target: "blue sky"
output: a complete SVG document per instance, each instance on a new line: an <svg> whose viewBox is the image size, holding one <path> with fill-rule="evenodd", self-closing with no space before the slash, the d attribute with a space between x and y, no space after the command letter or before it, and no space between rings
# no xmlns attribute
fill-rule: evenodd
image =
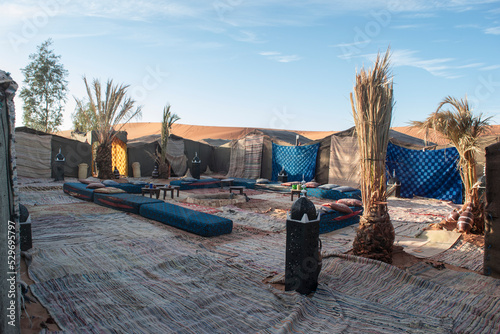
<svg viewBox="0 0 500 334"><path fill-rule="evenodd" d="M71 115L75 106L74 98L86 97L82 76L130 84L129 93L143 108L142 122L160 122L163 106L169 102L184 124L279 128L283 129L340 131L354 125L349 97L357 71L371 66L377 52L384 52L390 44L392 52L395 103L392 126L406 126L411 120L424 120L447 95L462 98L467 94L475 111L494 117L492 123L500 125L500 0L410 1L353 0L349 1L319 0L226 0L118 1L18 0L0 2L1 22L0 69L10 72L19 85L23 84L21 69L29 63L29 56L46 39L53 38L52 47L69 73L69 90L62 129L71 129ZM16 98L17 126L22 124L22 101Z"/></svg>

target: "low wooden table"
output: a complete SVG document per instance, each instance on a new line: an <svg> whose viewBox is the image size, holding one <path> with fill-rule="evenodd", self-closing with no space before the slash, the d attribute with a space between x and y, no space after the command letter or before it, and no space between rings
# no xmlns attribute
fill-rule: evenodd
<svg viewBox="0 0 500 334"><path fill-rule="evenodd" d="M149 194L151 199L152 197L152 195L155 194L157 199L159 199L160 193L160 188L151 188L147 187L149 188L142 188L141 191L141 195L144 196L144 194L150 193Z"/></svg>
<svg viewBox="0 0 500 334"><path fill-rule="evenodd" d="M163 191L163 199L167 198L166 197L166 193L169 192L171 193L171 197L173 200L174 196L174 190L178 191L177 192L177 197L179 197L180 186L169 186L167 187L163 187L159 188L161 194L161 191Z"/></svg>
<svg viewBox="0 0 500 334"><path fill-rule="evenodd" d="M243 192L245 188L244 186L231 186L230 185L229 190L231 194L233 190L238 190L240 194L243 194Z"/></svg>
<svg viewBox="0 0 500 334"><path fill-rule="evenodd" d="M221 189L223 189L223 187L225 184L231 187L233 183L234 179L230 178L226 179L221 179L220 181Z"/></svg>
<svg viewBox="0 0 500 334"><path fill-rule="evenodd" d="M293 201L294 195L295 194L297 194L299 198L300 198L302 191L303 190L293 189L291 191L291 201ZM307 192L306 190L305 195L307 198Z"/></svg>

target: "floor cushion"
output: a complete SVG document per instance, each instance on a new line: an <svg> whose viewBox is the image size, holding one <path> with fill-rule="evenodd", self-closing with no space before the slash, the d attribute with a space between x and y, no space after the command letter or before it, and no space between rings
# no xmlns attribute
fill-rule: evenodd
<svg viewBox="0 0 500 334"><path fill-rule="evenodd" d="M93 201L94 191L93 189L88 189L86 184L78 182L68 182L63 184L63 189L64 193L68 194L74 197L89 201Z"/></svg>
<svg viewBox="0 0 500 334"><path fill-rule="evenodd" d="M206 237L216 236L231 233L233 224L231 220L221 217L205 213L199 212L168 203L155 203L151 204L144 204L140 206L140 215L146 218L152 219L177 228Z"/></svg>
<svg viewBox="0 0 500 334"><path fill-rule="evenodd" d="M164 203L161 200L153 198L131 194L126 193L116 194L112 194L94 193L94 203L104 206L116 209L123 211L128 212L139 214L139 210L141 205L145 204L158 203Z"/></svg>

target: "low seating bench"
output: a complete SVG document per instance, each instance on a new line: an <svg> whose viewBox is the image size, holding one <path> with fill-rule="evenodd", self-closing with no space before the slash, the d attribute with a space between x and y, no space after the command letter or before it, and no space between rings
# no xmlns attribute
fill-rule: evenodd
<svg viewBox="0 0 500 334"><path fill-rule="evenodd" d="M141 205L145 204L158 203L164 203L161 200L147 197L140 196L132 194L124 193L114 194L110 194L94 193L94 203L104 206L116 209L123 211L132 213L139 214L139 210Z"/></svg>
<svg viewBox="0 0 500 334"><path fill-rule="evenodd" d="M360 216L364 210L357 208L351 207L354 213L348 214L341 213L334 211L326 213L321 213L319 225L319 233L321 234L331 232L345 227L351 225L359 223Z"/></svg>
<svg viewBox="0 0 500 334"><path fill-rule="evenodd" d="M93 201L94 197L94 193L93 189L89 189L87 188L87 184L85 184L78 182L68 182L63 184L63 190L66 194L88 201Z"/></svg>
<svg viewBox="0 0 500 334"><path fill-rule="evenodd" d="M140 215L146 218L152 219L171 226L193 233L206 237L216 236L231 233L233 225L233 222L229 219L205 213L195 211L172 204L163 202L161 203L144 204L140 206Z"/></svg>
<svg viewBox="0 0 500 334"><path fill-rule="evenodd" d="M143 185L138 184L126 183L118 183L117 185L113 185L113 187L121 189L127 192L127 193L136 194L141 194L141 192Z"/></svg>

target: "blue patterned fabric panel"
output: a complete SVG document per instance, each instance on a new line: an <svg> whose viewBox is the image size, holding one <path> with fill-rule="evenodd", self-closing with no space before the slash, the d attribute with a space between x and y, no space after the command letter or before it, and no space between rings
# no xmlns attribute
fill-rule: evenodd
<svg viewBox="0 0 500 334"><path fill-rule="evenodd" d="M74 197L89 201L93 201L94 192L93 189L87 189L87 184L85 184L78 182L68 182L63 184L63 191L68 194Z"/></svg>
<svg viewBox="0 0 500 334"><path fill-rule="evenodd" d="M158 203L164 203L161 200L147 196L139 196L131 194L126 193L114 194L110 194L94 193L94 203L104 206L116 209L123 211L132 213L139 214L139 210L141 205L145 204Z"/></svg>
<svg viewBox="0 0 500 334"><path fill-rule="evenodd" d="M232 220L217 216L192 210L168 203L154 203L152 204L145 204L140 206L140 215L146 218L152 219L177 228L206 237L216 236L231 233L233 225Z"/></svg>
<svg viewBox="0 0 500 334"><path fill-rule="evenodd" d="M430 150L426 151L409 149L389 143L388 145L386 163L387 172L391 175L395 169L396 176L401 182L401 197L410 198L414 196L418 196L443 200L450 200L457 204L462 203L462 183L458 167L459 155L455 147L438 150Z"/></svg>
<svg viewBox="0 0 500 334"><path fill-rule="evenodd" d="M288 181L302 181L302 176L304 175L305 181L311 181L314 177L315 173L317 153L320 145L319 143L311 145L299 146L283 146L272 143L272 181L278 181L278 174L284 166L285 171L288 175Z"/></svg>

